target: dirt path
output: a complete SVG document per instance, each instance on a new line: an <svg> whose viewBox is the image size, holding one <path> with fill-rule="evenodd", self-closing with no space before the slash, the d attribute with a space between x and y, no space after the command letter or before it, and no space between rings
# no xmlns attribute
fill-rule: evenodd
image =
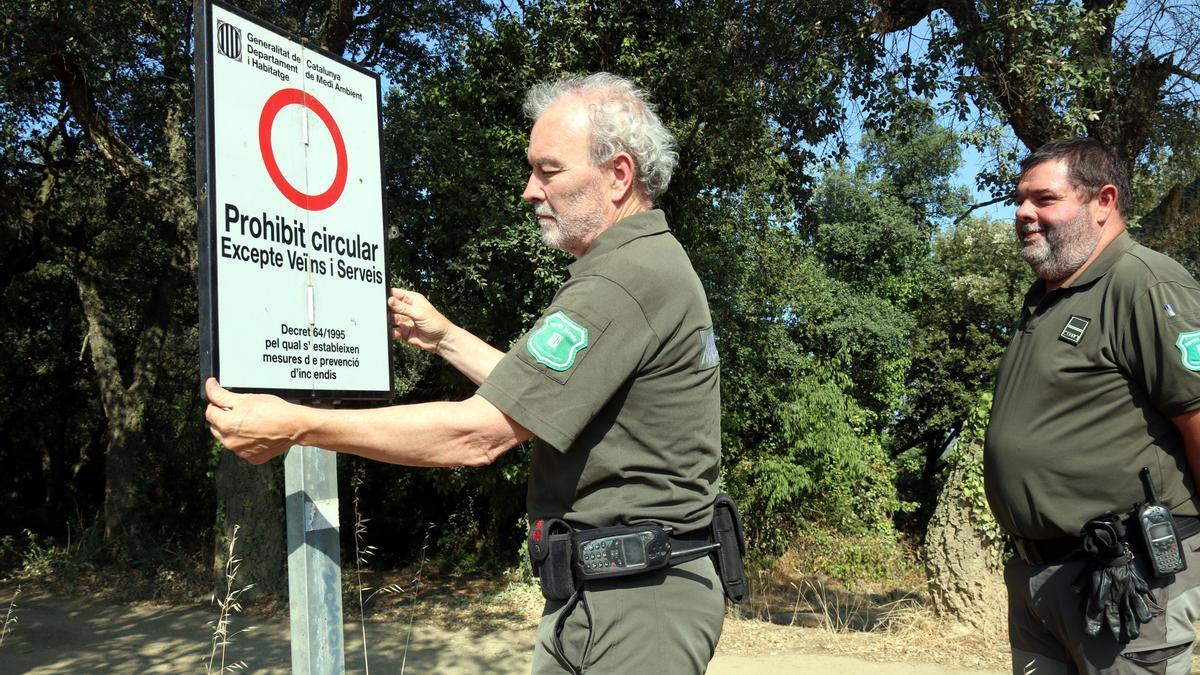
<svg viewBox="0 0 1200 675"><path fill-rule="evenodd" d="M21 594L16 611L17 620L0 646L0 673L177 673L202 671L209 659L211 630L208 624L216 618L215 610L147 604L128 605L52 595L42 590ZM370 667L377 673L430 673L529 673L532 629L503 628L488 624L449 630L418 621L409 641L407 657L402 656L408 634L405 624L393 622L367 622ZM832 675L868 673L875 675L999 675L1006 671L955 669L923 663L877 663L850 656L798 652L791 637L754 653L729 653L723 645L708 671L714 675L817 673ZM232 630L253 626L251 631L235 636L225 662L245 661L251 673L290 673L290 650L286 620L254 620L238 616ZM361 627L356 623L346 626L346 671L364 673ZM749 621L729 621L725 632L730 639L745 631L806 631ZM821 639L829 639L829 633L814 632L808 646L819 652Z"/></svg>

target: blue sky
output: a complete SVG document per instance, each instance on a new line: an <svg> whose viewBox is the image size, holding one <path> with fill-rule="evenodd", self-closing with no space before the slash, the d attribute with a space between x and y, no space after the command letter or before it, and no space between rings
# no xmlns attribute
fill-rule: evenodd
<svg viewBox="0 0 1200 675"><path fill-rule="evenodd" d="M956 174L956 183L970 188L975 197L975 203L981 203L992 199L999 195L980 192L976 185L975 177L982 169L987 159L973 147L968 145L963 147L963 165ZM1013 220L1015 209L1013 205L1006 200L995 204L979 208L972 212L972 216L985 217L1000 220Z"/></svg>

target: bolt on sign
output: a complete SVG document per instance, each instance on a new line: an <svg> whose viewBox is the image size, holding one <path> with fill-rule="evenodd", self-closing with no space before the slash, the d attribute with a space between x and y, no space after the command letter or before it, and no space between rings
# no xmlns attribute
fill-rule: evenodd
<svg viewBox="0 0 1200 675"><path fill-rule="evenodd" d="M380 145L380 81L377 75L217 0L211 0L197 42L197 175L198 179L201 385L210 374L235 391L269 392L293 399L390 399L391 385Z"/></svg>

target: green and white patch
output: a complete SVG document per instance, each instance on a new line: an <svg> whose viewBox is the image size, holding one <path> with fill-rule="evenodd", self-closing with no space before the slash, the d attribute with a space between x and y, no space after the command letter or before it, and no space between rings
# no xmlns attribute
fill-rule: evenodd
<svg viewBox="0 0 1200 675"><path fill-rule="evenodd" d="M559 372L567 371L574 365L578 353L589 345L587 329L569 318L561 310L545 317L540 328L530 335L526 345L529 352L537 362Z"/></svg>
<svg viewBox="0 0 1200 675"><path fill-rule="evenodd" d="M1181 351L1183 366L1189 370L1200 372L1200 330L1182 333L1177 338L1176 345Z"/></svg>

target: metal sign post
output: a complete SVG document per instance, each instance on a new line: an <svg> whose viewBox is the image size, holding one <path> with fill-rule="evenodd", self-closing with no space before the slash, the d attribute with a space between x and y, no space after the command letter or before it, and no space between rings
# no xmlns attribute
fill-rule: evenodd
<svg viewBox="0 0 1200 675"><path fill-rule="evenodd" d="M273 393L294 401L362 399L387 400L392 396L383 207L379 76L218 0L195 0L196 122L200 332L200 390L211 375L232 391ZM293 446L285 460L289 592L293 672L307 674L344 673L336 467L335 455L317 448Z"/></svg>
<svg viewBox="0 0 1200 675"><path fill-rule="evenodd" d="M293 445L285 459L285 481L288 551L289 605L291 632L292 673L299 675L312 675L345 672L343 638L338 507L335 454L315 447Z"/></svg>

